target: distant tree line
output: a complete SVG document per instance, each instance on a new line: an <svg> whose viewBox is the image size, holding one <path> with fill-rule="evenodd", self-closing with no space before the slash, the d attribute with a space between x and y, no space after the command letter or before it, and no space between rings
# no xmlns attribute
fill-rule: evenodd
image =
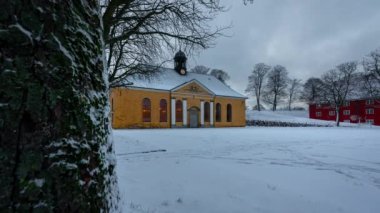
<svg viewBox="0 0 380 213"><path fill-rule="evenodd" d="M257 105L253 108L261 110L263 102L271 106L272 111L277 110L279 104L286 102L288 110L292 110L292 104L297 101L302 101L308 103L329 103L335 107L337 117L336 122L339 127L339 109L349 98L374 98L380 96L380 49L376 49L364 57L361 62L351 61L339 64L334 68L325 72L319 77L311 77L303 84L301 80L296 78L292 79L288 77L288 71L284 66L278 65L272 67L263 63L259 63L255 65L251 73L248 77L248 84L245 92L255 97ZM358 71L361 65L363 71Z"/></svg>
<svg viewBox="0 0 380 213"><path fill-rule="evenodd" d="M276 65L272 67L263 63L259 63L254 66L253 72L248 76L248 84L246 90L247 93L255 96L257 104L255 108L260 111L262 108L261 100L265 103L271 106L272 111L276 111L279 104L286 101L287 107L290 111L292 109L292 105L297 99L298 101L300 95L301 81L300 79L293 78L289 78L287 69L283 66L279 65Z"/></svg>

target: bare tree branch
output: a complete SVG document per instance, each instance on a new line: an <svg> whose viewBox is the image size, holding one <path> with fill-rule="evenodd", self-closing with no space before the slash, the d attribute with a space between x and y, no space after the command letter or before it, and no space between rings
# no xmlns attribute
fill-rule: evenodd
<svg viewBox="0 0 380 213"><path fill-rule="evenodd" d="M331 70L326 73L322 76L322 80L324 84L324 91L325 97L327 102L334 104L336 112L336 121L338 127L339 125L339 109L344 103L347 99L348 95L352 93L354 88L352 82L352 80L357 69L357 62L347 62L337 66L336 69Z"/></svg>
<svg viewBox="0 0 380 213"><path fill-rule="evenodd" d="M246 90L245 90L247 93L254 94L256 98L257 106L257 110L260 111L261 109L261 103L260 103L262 92L263 85L265 78L271 67L263 63L258 63L260 64L256 64L251 74L248 78L248 84Z"/></svg>
<svg viewBox="0 0 380 213"><path fill-rule="evenodd" d="M222 7L219 0L140 0L101 0L103 11L104 33L104 37L107 47L107 51L108 65L110 69L109 79L112 87L121 84L112 82L117 81L118 83L137 72L133 70L142 65L150 64L159 67L168 57L168 53L172 53L180 48L188 53L213 46L216 38L223 35L222 32L230 26L212 27L209 24L218 14L226 10ZM140 74L150 76L156 69L146 71L142 70L136 71Z"/></svg>

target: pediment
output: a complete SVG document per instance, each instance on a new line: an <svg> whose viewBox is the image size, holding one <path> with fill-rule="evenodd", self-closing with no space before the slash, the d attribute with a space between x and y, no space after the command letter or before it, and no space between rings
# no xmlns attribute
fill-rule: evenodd
<svg viewBox="0 0 380 213"><path fill-rule="evenodd" d="M207 88L196 80L195 80L188 82L173 89L172 92L178 93L202 95L214 95L214 93Z"/></svg>

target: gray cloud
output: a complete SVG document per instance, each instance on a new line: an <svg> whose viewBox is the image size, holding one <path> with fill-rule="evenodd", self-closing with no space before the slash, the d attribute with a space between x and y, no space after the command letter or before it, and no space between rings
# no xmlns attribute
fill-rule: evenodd
<svg viewBox="0 0 380 213"><path fill-rule="evenodd" d="M374 0L271 0L255 0L254 5L244 6L240 0L223 0L224 5L231 7L229 11L220 15L215 21L214 25L227 25L233 22L233 28L228 31L232 36L218 39L215 47L201 52L198 56L193 57L189 62L190 67L197 65L205 65L210 67L223 69L229 72L231 79L228 83L239 92L243 93L247 83L247 77L256 63L262 62L272 65L281 64L287 68L291 76L303 79L313 76L319 76L324 72L343 62L353 60L359 60L365 55L380 46L380 0Z"/></svg>

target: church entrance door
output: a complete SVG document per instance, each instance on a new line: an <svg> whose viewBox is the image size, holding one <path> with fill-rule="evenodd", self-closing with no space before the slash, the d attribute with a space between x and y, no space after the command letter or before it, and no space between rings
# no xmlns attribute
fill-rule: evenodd
<svg viewBox="0 0 380 213"><path fill-rule="evenodd" d="M190 108L189 111L189 120L190 128L198 128L198 109L196 108Z"/></svg>

